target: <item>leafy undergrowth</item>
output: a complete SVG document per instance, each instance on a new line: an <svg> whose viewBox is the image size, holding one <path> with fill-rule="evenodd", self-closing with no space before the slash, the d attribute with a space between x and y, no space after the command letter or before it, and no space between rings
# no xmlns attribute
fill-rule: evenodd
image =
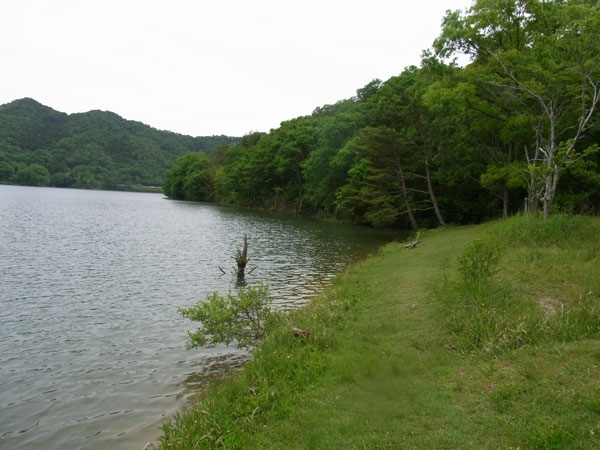
<svg viewBox="0 0 600 450"><path fill-rule="evenodd" d="M245 369L212 386L193 412L182 414L164 428L162 448L289 448L540 449L596 449L600 447L600 250L600 219L556 216L547 221L528 216L480 226L422 232L419 247L408 251L398 244L386 245L376 256L351 268L334 282L334 286L305 308L279 320ZM294 326L311 331L308 339L295 337L290 329Z"/></svg>

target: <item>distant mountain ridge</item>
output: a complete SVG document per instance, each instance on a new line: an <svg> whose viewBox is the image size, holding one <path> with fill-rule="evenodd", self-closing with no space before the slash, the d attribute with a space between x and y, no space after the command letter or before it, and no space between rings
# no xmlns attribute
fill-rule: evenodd
<svg viewBox="0 0 600 450"><path fill-rule="evenodd" d="M93 110L85 113L67 114L53 109L30 98L23 98L0 106L0 183L97 189L131 189L135 187L162 185L165 176L177 157L186 153L199 151L214 155L219 145L232 145L239 141L239 137L219 136L194 137L156 129L140 122L125 119L110 111Z"/></svg>

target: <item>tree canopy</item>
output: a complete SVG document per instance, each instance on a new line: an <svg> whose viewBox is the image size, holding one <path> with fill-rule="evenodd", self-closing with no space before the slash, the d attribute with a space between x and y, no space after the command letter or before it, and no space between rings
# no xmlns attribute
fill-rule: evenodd
<svg viewBox="0 0 600 450"><path fill-rule="evenodd" d="M477 0L466 14L450 13L445 18L443 31L436 44L439 55L447 56L462 52L472 57L471 69L478 71L478 78L484 81L487 89L494 92L497 103L510 103L512 124L516 125L516 119L534 132L524 146L528 179L528 206L535 209L539 200L543 203L544 216L547 217L557 192L559 178L567 167L585 155L597 150L596 144L584 143L585 134L595 128L594 117L600 101L600 43L597 38L600 34L600 7L597 1L581 0L546 1L540 0L509 0L498 2L486 0Z"/></svg>
<svg viewBox="0 0 600 450"><path fill-rule="evenodd" d="M600 97L599 2L590 0L476 0L467 11L449 11L432 49L424 52L420 67L410 67L386 81L374 80L358 90L355 97L316 108L311 115L290 119L268 133L245 136L237 145L222 148L219 158L213 160L213 199L220 203L326 216L376 226L420 227L473 222L522 210L534 212L541 208L546 216L553 210L597 213L600 207L597 144L600 133L596 116ZM462 68L454 60L462 53L471 60Z"/></svg>
<svg viewBox="0 0 600 450"><path fill-rule="evenodd" d="M211 168L210 161L206 154L198 152L185 154L177 158L174 166L167 175L163 188L164 194L171 198L178 199L196 201L207 201L211 199L212 195L213 174L211 172Z"/></svg>

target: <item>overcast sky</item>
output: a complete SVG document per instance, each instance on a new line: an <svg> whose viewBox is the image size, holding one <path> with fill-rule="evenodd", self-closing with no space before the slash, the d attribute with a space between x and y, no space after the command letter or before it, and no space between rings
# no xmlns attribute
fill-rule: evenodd
<svg viewBox="0 0 600 450"><path fill-rule="evenodd" d="M269 131L282 121L309 114L317 107L352 97L359 88L376 78L384 80L401 72L406 66L419 64L422 50L429 47L440 31L444 11L469 7L472 0L306 0L300 1L268 0L0 0L0 105L22 97L30 97L57 110L69 113L99 109L112 111L127 119L140 121L157 128L195 136L221 134L240 136L252 131Z"/></svg>

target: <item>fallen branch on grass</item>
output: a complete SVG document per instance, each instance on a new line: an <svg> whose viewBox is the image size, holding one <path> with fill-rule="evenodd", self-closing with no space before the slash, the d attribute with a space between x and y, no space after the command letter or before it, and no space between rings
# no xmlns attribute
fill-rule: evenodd
<svg viewBox="0 0 600 450"><path fill-rule="evenodd" d="M420 231L418 231L417 234L416 239L412 242L405 245L403 246L408 249L412 249L414 248L421 242L419 238Z"/></svg>
<svg viewBox="0 0 600 450"><path fill-rule="evenodd" d="M295 336L299 337L308 338L309 336L309 332L305 330L304 330L294 327L292 330Z"/></svg>

